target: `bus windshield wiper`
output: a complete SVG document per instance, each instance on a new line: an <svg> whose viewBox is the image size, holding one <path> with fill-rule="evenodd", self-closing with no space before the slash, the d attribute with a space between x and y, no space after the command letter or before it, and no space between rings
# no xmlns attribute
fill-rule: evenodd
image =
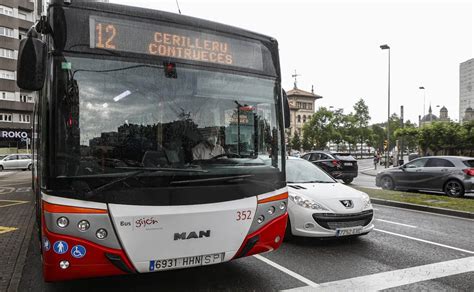
<svg viewBox="0 0 474 292"><path fill-rule="evenodd" d="M157 172L195 172L206 173L209 171L205 170L198 169L180 168L169 168L151 167L115 167L116 169L133 170L139 170Z"/></svg>
<svg viewBox="0 0 474 292"><path fill-rule="evenodd" d="M174 181L169 184L183 184L201 182L209 182L220 181L235 180L242 179L250 177L253 177L253 175L249 174L245 175L240 175L230 176L220 177L210 178L200 179L188 180Z"/></svg>
<svg viewBox="0 0 474 292"><path fill-rule="evenodd" d="M125 176L119 178L89 191L84 194L85 199L88 199L94 196L99 192L108 189L116 184L136 176L145 172L208 172L205 170L189 169L173 168L169 168L147 167L117 167L117 169L137 170Z"/></svg>

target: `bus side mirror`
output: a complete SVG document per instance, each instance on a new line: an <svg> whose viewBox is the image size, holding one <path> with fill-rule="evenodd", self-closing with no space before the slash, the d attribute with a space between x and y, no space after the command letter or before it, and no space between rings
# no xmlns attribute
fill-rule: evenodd
<svg viewBox="0 0 474 292"><path fill-rule="evenodd" d="M45 43L34 35L35 33L30 30L27 37L20 41L17 65L17 84L21 89L35 91L42 89L45 80L46 70L46 65L47 47Z"/></svg>
<svg viewBox="0 0 474 292"><path fill-rule="evenodd" d="M283 97L284 115L284 127L286 128L290 128L290 111L288 98L285 91L283 91Z"/></svg>

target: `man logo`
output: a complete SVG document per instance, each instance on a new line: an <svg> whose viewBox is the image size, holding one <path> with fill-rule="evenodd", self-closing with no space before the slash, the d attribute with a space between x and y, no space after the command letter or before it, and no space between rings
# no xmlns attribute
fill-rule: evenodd
<svg viewBox="0 0 474 292"><path fill-rule="evenodd" d="M174 236L174 240L181 240L194 239L206 237L210 237L210 230L205 230L207 231L203 231L195 232L193 231L188 233L184 232L180 233L175 233Z"/></svg>
<svg viewBox="0 0 474 292"><path fill-rule="evenodd" d="M342 200L340 201L344 207L349 208L353 208L353 202L350 200Z"/></svg>

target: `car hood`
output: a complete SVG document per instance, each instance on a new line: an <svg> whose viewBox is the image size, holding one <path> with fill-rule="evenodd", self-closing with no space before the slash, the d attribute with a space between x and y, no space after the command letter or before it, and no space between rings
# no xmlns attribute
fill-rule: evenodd
<svg viewBox="0 0 474 292"><path fill-rule="evenodd" d="M288 188L289 194L293 196L301 196L313 200L334 212L341 213L350 213L361 212L364 207L364 198L369 197L365 193L339 183L289 183ZM341 202L341 200L351 200L353 203L353 208L346 208Z"/></svg>

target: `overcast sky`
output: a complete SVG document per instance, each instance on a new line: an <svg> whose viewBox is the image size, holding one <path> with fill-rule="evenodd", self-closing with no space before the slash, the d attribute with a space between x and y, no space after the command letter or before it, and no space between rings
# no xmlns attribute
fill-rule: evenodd
<svg viewBox="0 0 474 292"><path fill-rule="evenodd" d="M352 107L359 98L364 98L369 107L372 123L381 122L387 119L388 51L379 48L383 43L391 46L391 112L400 112L400 104L405 106L405 120L418 121L418 115L423 114L423 91L418 88L423 85L426 89L426 114L431 103L435 114L439 115L438 105L448 107L450 119L458 120L459 107L459 64L474 57L474 8L473 1L438 1L412 0L390 1L386 0L366 1L311 0L306 1L274 0L228 0L202 1L178 0L182 14L236 26L275 37L279 41L283 87L288 90L293 88L295 69L298 75L298 88L310 91L313 84L317 94L322 95L323 99L317 101L316 107L321 106L343 108L345 113L352 111ZM109 2L174 12L178 12L175 0L146 1L142 0L111 0Z"/></svg>

